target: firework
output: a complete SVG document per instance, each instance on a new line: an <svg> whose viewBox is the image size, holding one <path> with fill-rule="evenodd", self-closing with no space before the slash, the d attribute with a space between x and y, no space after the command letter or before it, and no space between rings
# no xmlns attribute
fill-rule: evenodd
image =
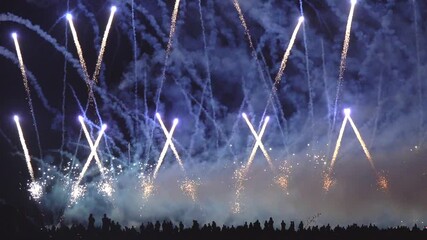
<svg viewBox="0 0 427 240"><path fill-rule="evenodd" d="M101 130L94 144L92 145L91 146L91 152L87 159L87 160L80 174L76 183L78 186L81 181L86 172L91 161L94 156L97 155L96 149L98 146L107 127L108 126L104 125L101 128ZM82 126L84 126L84 124L82 121L83 119L80 116L79 119L82 123ZM97 166L99 167L102 174L103 174L102 167L103 166ZM90 138L88 138L88 142L92 143L91 142ZM80 120L81 118L82 120Z"/></svg>
<svg viewBox="0 0 427 240"><path fill-rule="evenodd" d="M40 154L41 158L42 157L42 153L40 139L38 130L37 123L33 106L32 101L27 75L21 51L16 32L12 32L12 37L14 41L16 51L18 58L19 65L22 77L27 99L31 114L36 133L37 141Z"/></svg>
<svg viewBox="0 0 427 240"><path fill-rule="evenodd" d="M256 57L256 52L253 44L251 35L250 34L249 29L244 18L242 11L239 4L238 0L233 0L233 4L237 12L238 12L239 18L244 29L245 33L246 37L247 36L250 47L251 48L253 57L257 58Z"/></svg>
<svg viewBox="0 0 427 240"><path fill-rule="evenodd" d="M14 117L14 120L16 124L20 140L23 150L27 166L31 179L32 182L35 182L34 172L31 163L31 159L26 143L21 126L20 125L19 118L16 114Z"/></svg>
<svg viewBox="0 0 427 240"><path fill-rule="evenodd" d="M330 168L329 171L332 172L336 159L338 155L341 144L342 139L343 135L348 119L347 111L345 112L346 114L340 130L338 138L336 144L335 148L331 162Z"/></svg>
<svg viewBox="0 0 427 240"><path fill-rule="evenodd" d="M43 194L43 188L41 184L35 181L34 181L29 184L29 188L28 190L30 193L33 199L37 201L40 199Z"/></svg>
<svg viewBox="0 0 427 240"><path fill-rule="evenodd" d="M167 130L161 118L160 114L156 113L156 116L162 128L167 139L161 153L154 172L153 175L153 180L156 179L159 169L163 161L169 146L173 152L182 170L184 170L183 164L172 141L173 134L176 127L178 123L178 119L174 119L173 124L169 132Z"/></svg>
<svg viewBox="0 0 427 240"><path fill-rule="evenodd" d="M325 173L323 177L323 188L326 192L330 190L331 187L335 184L335 180L332 178L330 173Z"/></svg>
<svg viewBox="0 0 427 240"><path fill-rule="evenodd" d="M334 110L333 123L332 128L336 127L335 126L335 123L338 105L338 103L340 96L341 89L343 82L344 75L346 63L346 60L349 47L351 29L353 16L354 14L355 6L357 2L356 0L351 0L351 7L347 22L345 36L341 57L339 72L339 76L338 80L336 96Z"/></svg>
<svg viewBox="0 0 427 240"><path fill-rule="evenodd" d="M199 184L196 181L186 178L182 183L180 187L183 192L189 197L191 198L194 203L197 199L197 195L196 197L197 192L197 188Z"/></svg>
<svg viewBox="0 0 427 240"><path fill-rule="evenodd" d="M169 56L172 46L173 38L173 36L176 30L176 22L179 8L180 2L180 0L176 0L175 2L173 11L171 19L171 26L170 30L168 43L166 52L166 56Z"/></svg>
<svg viewBox="0 0 427 240"><path fill-rule="evenodd" d="M348 115L348 119L356 135L358 140L359 140L361 146L373 170L376 171L375 165L374 165L372 157L361 135L353 121L351 117L349 116Z"/></svg>
<svg viewBox="0 0 427 240"><path fill-rule="evenodd" d="M269 120L269 119L268 115L265 119L260 132L257 134L250 121L245 113L242 114L242 115L250 129L255 138L256 141L249 158L247 162L247 164L246 168L250 168L249 167L252 163L258 148L259 147L264 155L272 171L274 171L274 167L273 166L272 161L261 140L262 137L264 133Z"/></svg>
<svg viewBox="0 0 427 240"><path fill-rule="evenodd" d="M288 187L289 182L289 178L291 171L292 166L289 166L287 161L284 161L282 165L279 167L279 171L278 175L275 176L274 181L283 191L286 191Z"/></svg>
<svg viewBox="0 0 427 240"><path fill-rule="evenodd" d="M78 184L74 184L71 190L70 203L73 204L77 203L78 200L83 196L86 191L86 187Z"/></svg>
<svg viewBox="0 0 427 240"><path fill-rule="evenodd" d="M383 191L389 190L388 189L389 183L387 178L384 174L378 173L377 176L377 183L379 188Z"/></svg>
<svg viewBox="0 0 427 240"><path fill-rule="evenodd" d="M77 51L79 59L84 75L86 79L85 80L91 92L91 85L89 76L85 61L83 56L83 52L79 41L78 38L76 30L73 23L73 18L71 14L69 13L66 14L66 19L68 20L72 34L73 38Z"/></svg>
<svg viewBox="0 0 427 240"><path fill-rule="evenodd" d="M107 181L102 181L98 186L98 192L102 193L105 196L111 197L114 192L115 192L114 188L113 188L111 183Z"/></svg>
<svg viewBox="0 0 427 240"><path fill-rule="evenodd" d="M151 196L155 189L154 185L151 179L144 177L143 177L141 185L143 193L143 198L146 200Z"/></svg>
<svg viewBox="0 0 427 240"><path fill-rule="evenodd" d="M94 145L90 135L84 121L84 118L81 116L79 116L79 120L82 126L83 131L88 142L92 152L94 152L94 156L96 163L97 164L103 178L105 178L104 169L102 165L102 163L97 153L96 148ZM101 127L104 129L105 132L106 126Z"/></svg>
<svg viewBox="0 0 427 240"><path fill-rule="evenodd" d="M279 83L282 77L284 71L286 67L287 61L290 55L290 53L295 42L296 37L301 25L304 21L304 17L302 15L299 19L298 23L294 30L287 48L284 55L280 66L279 71L276 76L275 79L273 87L274 92L275 91L277 90L277 86Z"/></svg>
<svg viewBox="0 0 427 240"><path fill-rule="evenodd" d="M97 82L97 78L99 74L103 57L105 51L107 40L112 23L114 16L115 12L116 12L117 8L116 6L112 6L110 15L104 34L101 45L100 50L95 68L95 70L92 79L95 83Z"/></svg>

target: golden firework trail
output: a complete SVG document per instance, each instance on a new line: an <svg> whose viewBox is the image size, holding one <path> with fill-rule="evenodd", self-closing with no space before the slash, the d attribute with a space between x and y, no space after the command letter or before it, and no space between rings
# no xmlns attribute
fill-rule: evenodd
<svg viewBox="0 0 427 240"><path fill-rule="evenodd" d="M258 147L260 148L268 163L272 171L274 172L274 167L272 163L272 161L261 140L262 137L265 131L267 125L269 121L268 115L265 119L259 134L257 134L253 126L244 112L242 115L247 124L255 138L256 141L249 158L247 162L246 169L248 169L252 163L254 159Z"/></svg>
<svg viewBox="0 0 427 240"><path fill-rule="evenodd" d="M99 160L96 160L101 173L104 179L104 174L102 166L102 164L99 159L97 156L97 148L107 127L104 123L102 126L98 136L94 144L93 144L91 139L89 137L88 140L91 150L91 152L87 159L87 160L74 186L78 186L80 183L87 170L92 159L93 158L97 159ZM85 128L84 122L82 117L80 115L79 119L82 124L83 128Z"/></svg>
<svg viewBox="0 0 427 240"><path fill-rule="evenodd" d="M292 49L295 42L296 37L301 25L304 21L304 17L302 15L299 19L298 23L294 30L287 48L284 54L279 70L275 78L275 81L273 87L273 91L275 91L277 90L277 86L281 80L282 77L285 69L286 67L287 61L290 55L290 53Z"/></svg>
<svg viewBox="0 0 427 240"><path fill-rule="evenodd" d="M15 115L14 118L14 120L16 124L20 140L21 144L23 149L24 155L29 173L31 178L31 180L34 184L35 180L34 173L31 163L31 159L26 143L21 126L20 127L19 117Z"/></svg>
<svg viewBox="0 0 427 240"><path fill-rule="evenodd" d="M95 83L97 82L97 78L100 72L100 70L104 53L105 51L107 40L112 23L114 16L115 13L117 9L116 6L112 6L110 16L104 33L101 45L100 50L95 68L95 70L92 79Z"/></svg>

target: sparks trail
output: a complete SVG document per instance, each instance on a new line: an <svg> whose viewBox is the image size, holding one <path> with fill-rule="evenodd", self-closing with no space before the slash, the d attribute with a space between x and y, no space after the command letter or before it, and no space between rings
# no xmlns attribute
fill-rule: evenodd
<svg viewBox="0 0 427 240"><path fill-rule="evenodd" d="M171 23L169 35L165 56L164 64L161 77L160 76L160 81L155 97L155 109L156 113L157 113L160 101L160 98L163 86L166 76L166 71L169 57L171 52L173 41L174 34L176 29L176 23L180 2L180 0L176 0L174 6L173 12L171 18ZM151 130L151 139L153 138L154 130L155 126L153 121L153 124ZM150 141L150 145L148 147L150 150L152 143L150 139Z"/></svg>
<svg viewBox="0 0 427 240"><path fill-rule="evenodd" d="M163 86L164 81L166 77L166 71L168 62L172 47L174 34L176 30L176 24L177 18L180 2L180 0L176 0L174 6L173 12L171 18L171 23L169 35L165 56L164 64L162 74L160 80L160 84L157 91L156 96L156 112L158 109L158 107L161 93Z"/></svg>
<svg viewBox="0 0 427 240"><path fill-rule="evenodd" d="M26 162L27 166L31 179L32 182L35 182L34 170L31 164L31 159L26 143L21 126L20 127L19 117L15 115L14 118L18 132L20 141L23 149L24 155Z"/></svg>
<svg viewBox="0 0 427 240"><path fill-rule="evenodd" d="M264 117L270 104L271 104L273 96L277 91L277 87L283 75L284 71L286 67L287 61L290 55L293 46L295 42L296 37L301 25L304 21L304 17L302 15L299 19L298 23L294 30L287 48L282 59L282 61L278 72L275 78L272 89L269 96L267 104L264 110L263 117Z"/></svg>
<svg viewBox="0 0 427 240"><path fill-rule="evenodd" d="M341 146L341 143L343 135L346 125L348 121L348 117L347 114L344 118L339 134L336 144L334 152L332 158L329 170L331 173L333 168Z"/></svg>
<svg viewBox="0 0 427 240"><path fill-rule="evenodd" d="M324 177L323 187L327 192L334 182L332 178L333 168L340 148L343 135L347 122L349 122L362 148L369 163L377 178L377 182L380 188L384 190L388 189L388 181L384 174L378 173L375 166L371 155L360 133L353 121L350 115L351 110L347 108L348 109L344 109L345 116L340 130L335 149L331 162L330 166Z"/></svg>
<svg viewBox="0 0 427 240"><path fill-rule="evenodd" d="M235 200L234 204L232 208L233 213L239 213L241 210L241 205L240 200L242 195L245 188L244 186L244 182L246 179L247 174L252 163L254 159L258 147L260 148L269 165L272 172L275 176L275 170L271 158L265 148L261 140L264 133L267 125L269 121L269 116L265 117L263 124L259 133L256 132L253 126L245 113L242 113L242 116L247 124L256 141L253 147L250 155L247 161L246 165L241 166L241 168L237 169L234 173L234 178L236 181L235 185L236 189L235 196ZM278 182L279 186L284 182Z"/></svg>
<svg viewBox="0 0 427 240"><path fill-rule="evenodd" d="M241 9L239 4L238 0L233 0L233 4L237 12L238 12L239 18L243 27L248 40L253 57L257 59L257 55L255 50L254 45L252 41L252 36L251 38L250 32L245 20Z"/></svg>
<svg viewBox="0 0 427 240"><path fill-rule="evenodd" d="M372 159L372 157L361 135L353 121L351 117L349 115L348 119L353 129L355 134L356 134L357 139L358 139L363 150L373 170L376 171L376 169Z"/></svg>
<svg viewBox="0 0 427 240"><path fill-rule="evenodd" d="M70 28L74 42L78 55L81 67L84 74L84 78L90 93L91 94L93 94L92 86L88 72L85 60L83 56L82 48L78 39L77 33L73 23L73 19L72 15L68 13L67 15L66 13L66 19L68 20Z"/></svg>
<svg viewBox="0 0 427 240"><path fill-rule="evenodd" d="M258 58L256 49L255 49L249 29L247 25L243 14L239 4L238 0L233 0L233 4L238 14L241 23L244 29L246 37L247 37L252 56L255 61L257 68L259 74L265 84L267 85L267 81L264 75ZM273 103L273 109L275 113L275 117L277 121L279 124L278 125L282 134L284 140L287 134L287 129L285 129L286 133L286 134L283 134L283 130L280 123L278 114L281 114L282 119L286 126L286 120L284 116L283 111L279 110L282 107L276 107ZM261 119L264 119L267 110L269 105L269 103L268 103L263 114ZM278 106L281 106L280 102L276 101ZM286 140L285 143L285 148L287 152ZM270 97L272 98L276 97L274 95ZM266 90L267 92L268 90L268 85Z"/></svg>
<svg viewBox="0 0 427 240"><path fill-rule="evenodd" d="M334 112L332 125L332 129L333 131L335 127L337 111L338 107L338 103L341 93L341 92L346 64L347 55L349 47L351 29L353 16L354 14L355 6L357 2L357 0L351 0L351 7L347 22L345 36L341 57L339 72L339 77L338 79L336 95L334 107Z"/></svg>
<svg viewBox="0 0 427 240"><path fill-rule="evenodd" d="M36 119L31 96L25 67L21 51L17 37L17 33L12 33L12 38L13 38L17 54L20 68L24 86L26 91L27 99L31 114L33 123L35 130L38 146L39 150L40 158L43 158L42 150L41 146L40 137L38 129L38 125Z"/></svg>
<svg viewBox="0 0 427 240"><path fill-rule="evenodd" d="M260 148L268 163L272 171L274 172L274 167L270 156L269 155L262 142L261 139L265 131L267 125L269 121L268 115L265 119L260 132L258 133L257 134L253 126L244 112L242 115L247 124L250 129L251 132L254 136L256 141L249 158L247 162L247 164L245 168L248 169L252 163L256 153L256 151L258 147Z"/></svg>
<svg viewBox="0 0 427 240"><path fill-rule="evenodd" d="M88 168L91 161L94 157L97 162L98 167L104 179L104 173L101 161L100 160L97 153L97 148L107 127L106 125L102 125L101 129L97 138L93 144L90 136L86 136L88 137L88 141L91 149L91 152L87 159L87 160L76 182L75 181L75 186L78 186L83 178ZM79 120L86 135L87 130L84 121L83 117L79 116Z"/></svg>
<svg viewBox="0 0 427 240"><path fill-rule="evenodd" d="M116 6L112 6L110 15L104 34L101 45L97 61L96 65L92 79L94 83L97 83L97 78L100 72L101 65L103 57L105 50L108 37L109 33L115 13L117 9Z"/></svg>
<svg viewBox="0 0 427 240"><path fill-rule="evenodd" d="M183 165L182 161L178 154L173 142L172 141L173 134L178 123L178 119L174 119L173 124L169 132L168 130L167 130L160 116L157 112L156 116L167 139L166 140L165 144L158 160L157 163L156 167L153 173L153 180L155 180L157 176L160 167L163 161L167 151L169 147L169 145L171 149L182 170L185 171Z"/></svg>

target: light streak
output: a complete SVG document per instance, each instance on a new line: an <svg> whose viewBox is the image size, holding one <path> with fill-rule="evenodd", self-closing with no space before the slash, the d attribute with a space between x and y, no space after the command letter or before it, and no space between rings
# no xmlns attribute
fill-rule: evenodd
<svg viewBox="0 0 427 240"><path fill-rule="evenodd" d="M340 99L341 90L343 82L344 75L346 64L346 60L349 47L350 37L352 22L353 17L356 3L358 1L352 0L351 1L351 7L347 22L345 36L341 57L339 72L339 76L338 80L336 96L334 110L333 123L332 128L336 127L335 126L336 117L338 105L339 97Z"/></svg>
<svg viewBox="0 0 427 240"><path fill-rule="evenodd" d="M117 8L116 6L112 6L110 15L104 34L101 45L100 50L95 68L95 70L92 79L95 83L97 82L97 78L99 74L103 57L105 50L108 37L109 33L111 27L115 12L116 12Z"/></svg>
<svg viewBox="0 0 427 240"><path fill-rule="evenodd" d="M93 152L96 163L101 173L103 178L105 178L104 169L102 165L102 162L99 157L97 153L96 148L93 143L90 135L86 126L84 122L84 118L81 116L79 116L79 120L82 126L83 131L91 149L91 152ZM106 125L103 125L102 128L103 130L101 131L105 131L106 127Z"/></svg>
<svg viewBox="0 0 427 240"><path fill-rule="evenodd" d="M72 34L73 38L77 51L79 58L80 63L85 77L86 78L85 80L89 89L90 92L92 92L92 89L88 72L85 60L84 59L82 49L80 43L78 39L77 33L73 23L73 19L71 14L68 13L66 16L67 21L68 20Z"/></svg>
<svg viewBox="0 0 427 240"><path fill-rule="evenodd" d="M173 36L176 30L176 22L179 8L180 2L180 0L176 0L175 3L171 19L171 26L169 36L166 53L166 57L168 57L170 53L172 46L173 40Z"/></svg>
<svg viewBox="0 0 427 240"><path fill-rule="evenodd" d="M346 115L342 124L339 134L336 144L336 145L331 162L331 164L329 170L330 174L332 172L336 159L338 155L341 144L342 139L345 128L346 125L349 118L350 117Z"/></svg>
<svg viewBox="0 0 427 240"><path fill-rule="evenodd" d="M244 29L245 33L246 37L247 36L250 47L251 48L253 57L256 58L256 54L255 50L249 30L245 20L241 9L239 4L238 0L233 0L233 4L237 12L238 12L239 18Z"/></svg>
<svg viewBox="0 0 427 240"><path fill-rule="evenodd" d="M242 114L242 115L251 131L254 136L256 141L249 158L247 162L246 168L248 169L252 163L254 159L256 152L258 148L259 147L264 155L272 171L274 172L274 167L272 163L272 161L261 140L262 137L264 133L269 120L269 119L268 115L265 119L259 134L257 134L250 121L245 113Z"/></svg>
<svg viewBox="0 0 427 240"><path fill-rule="evenodd" d="M299 19L298 23L294 30L287 48L284 54L279 70L275 78L275 81L273 85L273 91L275 91L277 90L277 86L281 80L283 74L286 67L287 61L290 55L290 53L295 42L296 37L302 23L303 23L304 19L304 18L302 15Z"/></svg>
<svg viewBox="0 0 427 240"><path fill-rule="evenodd" d="M77 181L76 181L75 185L78 186L86 172L91 161L94 156L98 156L96 150L99 144L106 129L106 125L103 125L96 140L94 144L92 144L92 139L91 141L89 137L88 140L89 143L91 148L91 152L87 159L87 160L79 176ZM98 166L100 170L102 175L104 174L103 171L102 165L100 165L99 166L100 162L99 160ZM79 117L80 122L81 120L82 126L85 126L82 117ZM98 158L99 159L95 161L97 161L100 159ZM96 160L97 157L95 157Z"/></svg>
<svg viewBox="0 0 427 240"><path fill-rule="evenodd" d="M184 171L183 163L182 162L172 141L172 137L176 127L178 123L178 119L174 119L173 124L169 132L168 131L165 126L161 118L160 114L156 113L156 116L162 128L167 139L161 153L155 169L153 175L153 180L156 179L159 169L163 161L169 146L173 152L182 170Z"/></svg>
<svg viewBox="0 0 427 240"><path fill-rule="evenodd" d="M376 169L373 162L372 157L361 135L353 121L351 117L349 116L348 115L348 119L360 143L367 158L373 170L376 171Z"/></svg>
<svg viewBox="0 0 427 240"><path fill-rule="evenodd" d="M35 181L34 172L31 163L31 159L26 143L21 126L20 125L19 118L16 114L14 117L14 120L16 124L20 140L21 144L23 149L24 155L29 173L31 178L32 183L36 182Z"/></svg>

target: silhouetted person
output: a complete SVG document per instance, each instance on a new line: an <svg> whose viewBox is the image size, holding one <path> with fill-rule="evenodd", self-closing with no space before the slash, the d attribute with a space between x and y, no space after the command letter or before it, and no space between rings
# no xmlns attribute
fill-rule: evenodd
<svg viewBox="0 0 427 240"><path fill-rule="evenodd" d="M95 224L95 217L94 219L93 214L90 214L88 220L88 226L87 230L90 232L94 231L95 229L94 222Z"/></svg>
<svg viewBox="0 0 427 240"><path fill-rule="evenodd" d="M102 219L102 231L104 232L108 232L110 229L110 221L111 221L106 215L105 213Z"/></svg>

